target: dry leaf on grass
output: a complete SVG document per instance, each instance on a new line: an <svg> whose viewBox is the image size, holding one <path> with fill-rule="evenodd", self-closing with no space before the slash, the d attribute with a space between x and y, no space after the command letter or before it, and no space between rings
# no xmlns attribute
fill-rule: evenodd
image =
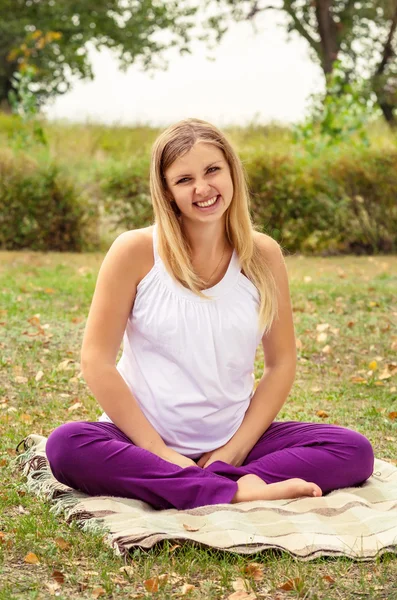
<svg viewBox="0 0 397 600"><path fill-rule="evenodd" d="M51 596L56 595L56 592L61 588L60 584L55 581L55 582L46 583L45 585Z"/></svg>
<svg viewBox="0 0 397 600"><path fill-rule="evenodd" d="M127 578L133 577L135 573L135 570L133 566L129 565L125 565L119 569L120 572L127 576Z"/></svg>
<svg viewBox="0 0 397 600"><path fill-rule="evenodd" d="M238 579L232 581L232 586L235 592L236 591L247 591L251 592L252 590L250 585L249 582L244 582L246 581L242 578L236 578Z"/></svg>
<svg viewBox="0 0 397 600"><path fill-rule="evenodd" d="M254 592L247 593L249 592L243 591L237 591L229 595L227 600L256 600L257 596Z"/></svg>
<svg viewBox="0 0 397 600"><path fill-rule="evenodd" d="M285 583L278 587L278 589L285 591L297 590L301 587L303 582L301 578L293 578L295 579L290 579L285 582Z"/></svg>
<svg viewBox="0 0 397 600"><path fill-rule="evenodd" d="M65 578L63 573L62 572L58 570L54 570L52 573L52 578L59 584L65 583L64 582Z"/></svg>
<svg viewBox="0 0 397 600"><path fill-rule="evenodd" d="M35 381L38 382L41 380L44 374L45 373L41 370L39 370L36 375L35 377Z"/></svg>
<svg viewBox="0 0 397 600"><path fill-rule="evenodd" d="M80 402L77 402L75 403L67 409L69 413L70 412L77 410L83 406L84 405Z"/></svg>
<svg viewBox="0 0 397 600"><path fill-rule="evenodd" d="M315 413L321 418L326 418L330 415L328 413L323 410L319 410Z"/></svg>
<svg viewBox="0 0 397 600"><path fill-rule="evenodd" d="M106 591L105 589L101 587L96 587L92 592L92 597L96 599L102 596L104 596L106 595Z"/></svg>
<svg viewBox="0 0 397 600"><path fill-rule="evenodd" d="M25 562L29 564L40 564L40 562L36 554L29 552L24 558L24 562Z"/></svg>
<svg viewBox="0 0 397 600"><path fill-rule="evenodd" d="M160 587L166 583L168 579L168 575L167 574L164 574L157 576L144 581L144 586L148 592L157 592L159 588Z"/></svg>
<svg viewBox="0 0 397 600"><path fill-rule="evenodd" d="M181 588L180 592L182 595L186 595L187 594L194 589L195 589L195 586L191 584L184 584Z"/></svg>
<svg viewBox="0 0 397 600"><path fill-rule="evenodd" d="M61 537L57 537L54 541L57 546L62 550L66 550L70 549L71 544Z"/></svg>
<svg viewBox="0 0 397 600"><path fill-rule="evenodd" d="M253 562L248 564L243 568L243 572L250 577L251 577L256 581L260 581L263 579L264 575L264 566L259 563L257 563Z"/></svg>

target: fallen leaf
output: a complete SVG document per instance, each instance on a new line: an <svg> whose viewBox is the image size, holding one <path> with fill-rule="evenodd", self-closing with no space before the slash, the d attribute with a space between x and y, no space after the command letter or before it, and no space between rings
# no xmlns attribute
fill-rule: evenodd
<svg viewBox="0 0 397 600"><path fill-rule="evenodd" d="M168 552L171 553L175 551L176 549L181 547L181 545L179 544L175 544L170 548L169 548Z"/></svg>
<svg viewBox="0 0 397 600"><path fill-rule="evenodd" d="M159 588L159 582L158 577L155 577L144 581L144 586L148 592L157 592Z"/></svg>
<svg viewBox="0 0 397 600"><path fill-rule="evenodd" d="M199 531L200 528L199 527L195 527L184 523L183 526L186 531L193 532Z"/></svg>
<svg viewBox="0 0 397 600"><path fill-rule="evenodd" d="M392 373L390 373L386 368L379 376L379 380L384 381L382 380L388 379L392 377Z"/></svg>
<svg viewBox="0 0 397 600"><path fill-rule="evenodd" d="M29 564L40 564L40 562L36 554L30 552L25 556L24 561L25 562Z"/></svg>
<svg viewBox="0 0 397 600"><path fill-rule="evenodd" d="M180 592L182 595L186 595L187 594L194 589L195 589L195 586L191 584L184 584L181 588Z"/></svg>
<svg viewBox="0 0 397 600"><path fill-rule="evenodd" d="M28 378L23 376L15 376L14 379L16 383L26 383L28 382Z"/></svg>
<svg viewBox="0 0 397 600"><path fill-rule="evenodd" d="M248 592L246 591L252 592L251 586L250 586L249 582L244 582L246 581L242 578L236 578L238 579L232 581L232 586L235 591L243 591Z"/></svg>
<svg viewBox="0 0 397 600"><path fill-rule="evenodd" d="M73 359L69 359L69 358L60 362L57 367L57 370L70 370L71 367L69 367L70 363L74 363L75 362Z"/></svg>
<svg viewBox="0 0 397 600"><path fill-rule="evenodd" d="M251 562L253 563L250 563L244 567L243 572L250 577L251 577L256 581L260 581L263 579L264 575L264 566L259 563Z"/></svg>
<svg viewBox="0 0 397 600"><path fill-rule="evenodd" d="M92 593L92 597L95 598L95 599L100 597L106 595L106 591L105 589L101 587L96 587L98 588L93 589Z"/></svg>
<svg viewBox="0 0 397 600"><path fill-rule="evenodd" d="M75 403L67 409L69 413L70 412L77 410L84 405L80 402L77 402Z"/></svg>
<svg viewBox="0 0 397 600"><path fill-rule="evenodd" d="M319 410L315 413L321 418L326 418L330 415L328 413L322 410Z"/></svg>
<svg viewBox="0 0 397 600"><path fill-rule="evenodd" d="M319 324L316 326L316 330L320 332L323 332L327 330L331 326L327 323L323 323L325 324Z"/></svg>
<svg viewBox="0 0 397 600"><path fill-rule="evenodd" d="M325 342L327 340L328 336L328 334L324 332L319 334L318 334L317 338L316 338L318 342Z"/></svg>
<svg viewBox="0 0 397 600"><path fill-rule="evenodd" d="M325 354L329 354L331 351L331 346L329 345L324 346L321 350L321 352Z"/></svg>
<svg viewBox="0 0 397 600"><path fill-rule="evenodd" d="M119 569L120 572L127 576L127 578L133 577L135 573L135 570L133 566L129 565L125 565Z"/></svg>
<svg viewBox="0 0 397 600"><path fill-rule="evenodd" d="M35 381L37 382L41 380L44 374L45 373L41 370L39 370L36 375L35 377Z"/></svg>
<svg viewBox="0 0 397 600"><path fill-rule="evenodd" d="M36 314L31 317L32 318L27 319L29 323L33 324L31 325L36 325L36 326L40 324L40 314Z"/></svg>
<svg viewBox="0 0 397 600"><path fill-rule="evenodd" d="M69 550L71 546L71 544L61 537L57 537L54 541L57 546L62 550Z"/></svg>
<svg viewBox="0 0 397 600"><path fill-rule="evenodd" d="M388 414L388 418L392 420L395 420L397 417L397 411L393 411Z"/></svg>
<svg viewBox="0 0 397 600"><path fill-rule="evenodd" d="M255 593L251 592L252 593L248 593L244 591L237 591L229 595L227 600L256 600L257 597L256 597Z"/></svg>
<svg viewBox="0 0 397 600"><path fill-rule="evenodd" d="M52 573L52 577L60 584L64 583L65 578L63 573L62 572L58 570L54 570Z"/></svg>
<svg viewBox="0 0 397 600"><path fill-rule="evenodd" d="M19 416L19 420L25 422L29 423L33 420L31 415L26 414L22 414Z"/></svg>
<svg viewBox="0 0 397 600"><path fill-rule="evenodd" d="M50 595L52 596L56 595L56 593L61 587L59 583L57 582L50 583L52 582L48 583L45 584L45 585L48 590Z"/></svg>
<svg viewBox="0 0 397 600"><path fill-rule="evenodd" d="M321 578L323 578L323 580L327 581L331 585L335 583L335 581L332 577L328 575L325 575Z"/></svg>
<svg viewBox="0 0 397 600"><path fill-rule="evenodd" d="M290 579L286 581L283 585L279 586L278 590L279 589L283 589L281 590L288 591L295 590L302 585L302 579L298 578L293 578L295 579Z"/></svg>
<svg viewBox="0 0 397 600"><path fill-rule="evenodd" d="M350 378L352 382L357 383L367 383L367 380L364 378L360 376L353 376Z"/></svg>

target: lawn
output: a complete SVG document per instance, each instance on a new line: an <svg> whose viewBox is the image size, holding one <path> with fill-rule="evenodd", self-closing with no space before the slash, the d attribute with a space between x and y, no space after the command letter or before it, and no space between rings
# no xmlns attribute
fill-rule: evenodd
<svg viewBox="0 0 397 600"><path fill-rule="evenodd" d="M284 553L274 551L248 556L220 552L192 544L164 543L148 551L136 549L127 560L115 556L103 543L102 534L84 534L75 522L69 525L51 513L49 504L24 491L24 477L9 466L17 444L31 432L47 435L61 423L72 420L96 420L102 411L89 391L80 373L79 356L84 326L102 254L13 253L2 252L0 256L0 347L1 351L0 400L0 464L3 472L0 498L0 600L48 598L171 598L251 600L255 598L360 599L397 599L397 556L389 554L372 563L356 563L348 559L320 559L302 564ZM373 444L377 457L396 463L397 433L397 257L390 256L321 258L290 256L286 258L289 271L298 350L298 365L295 383L279 419L334 423L356 429L367 436ZM259 379L263 365L263 357L259 349L255 369Z"/></svg>

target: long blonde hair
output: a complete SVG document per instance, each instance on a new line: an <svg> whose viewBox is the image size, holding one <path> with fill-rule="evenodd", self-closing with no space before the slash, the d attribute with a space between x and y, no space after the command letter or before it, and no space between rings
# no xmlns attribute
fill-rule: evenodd
<svg viewBox="0 0 397 600"><path fill-rule="evenodd" d="M259 291L260 298L259 317L259 328L265 332L269 330L277 314L277 291L273 276L254 238L255 227L252 222L249 211L249 193L245 170L237 154L224 134L213 125L203 120L188 118L171 126L161 133L152 146L150 173L150 189L155 219L157 224L159 253L167 269L175 279L201 297L211 300L201 292L200 287L203 283L193 270L189 244L183 233L178 216L178 210L170 195L165 178L165 172L176 159L184 155L198 142L210 143L222 151L229 166L234 189L232 201L226 212L226 236L232 247L236 250L242 270Z"/></svg>

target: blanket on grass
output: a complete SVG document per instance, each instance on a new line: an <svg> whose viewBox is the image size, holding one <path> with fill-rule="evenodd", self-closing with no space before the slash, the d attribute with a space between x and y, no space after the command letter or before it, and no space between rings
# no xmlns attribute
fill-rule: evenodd
<svg viewBox="0 0 397 600"><path fill-rule="evenodd" d="M163 539L176 541L191 540L206 546L241 554L251 554L268 549L276 549L288 552L299 560L308 561L321 556L346 556L360 561L371 560L386 552L397 552L397 467L377 458L373 475L363 486L333 491L324 497L287 500L257 501L234 504L221 504L180 511L175 509L157 510L142 501L120 497L104 496L90 496L61 484L52 475L45 453L46 437L31 433L17 447L24 446L14 461L27 477L26 489L53 502L51 511L57 514L63 513L67 521L77 520L85 531L103 531L105 541L119 554L125 554L136 545L147 549Z"/></svg>

